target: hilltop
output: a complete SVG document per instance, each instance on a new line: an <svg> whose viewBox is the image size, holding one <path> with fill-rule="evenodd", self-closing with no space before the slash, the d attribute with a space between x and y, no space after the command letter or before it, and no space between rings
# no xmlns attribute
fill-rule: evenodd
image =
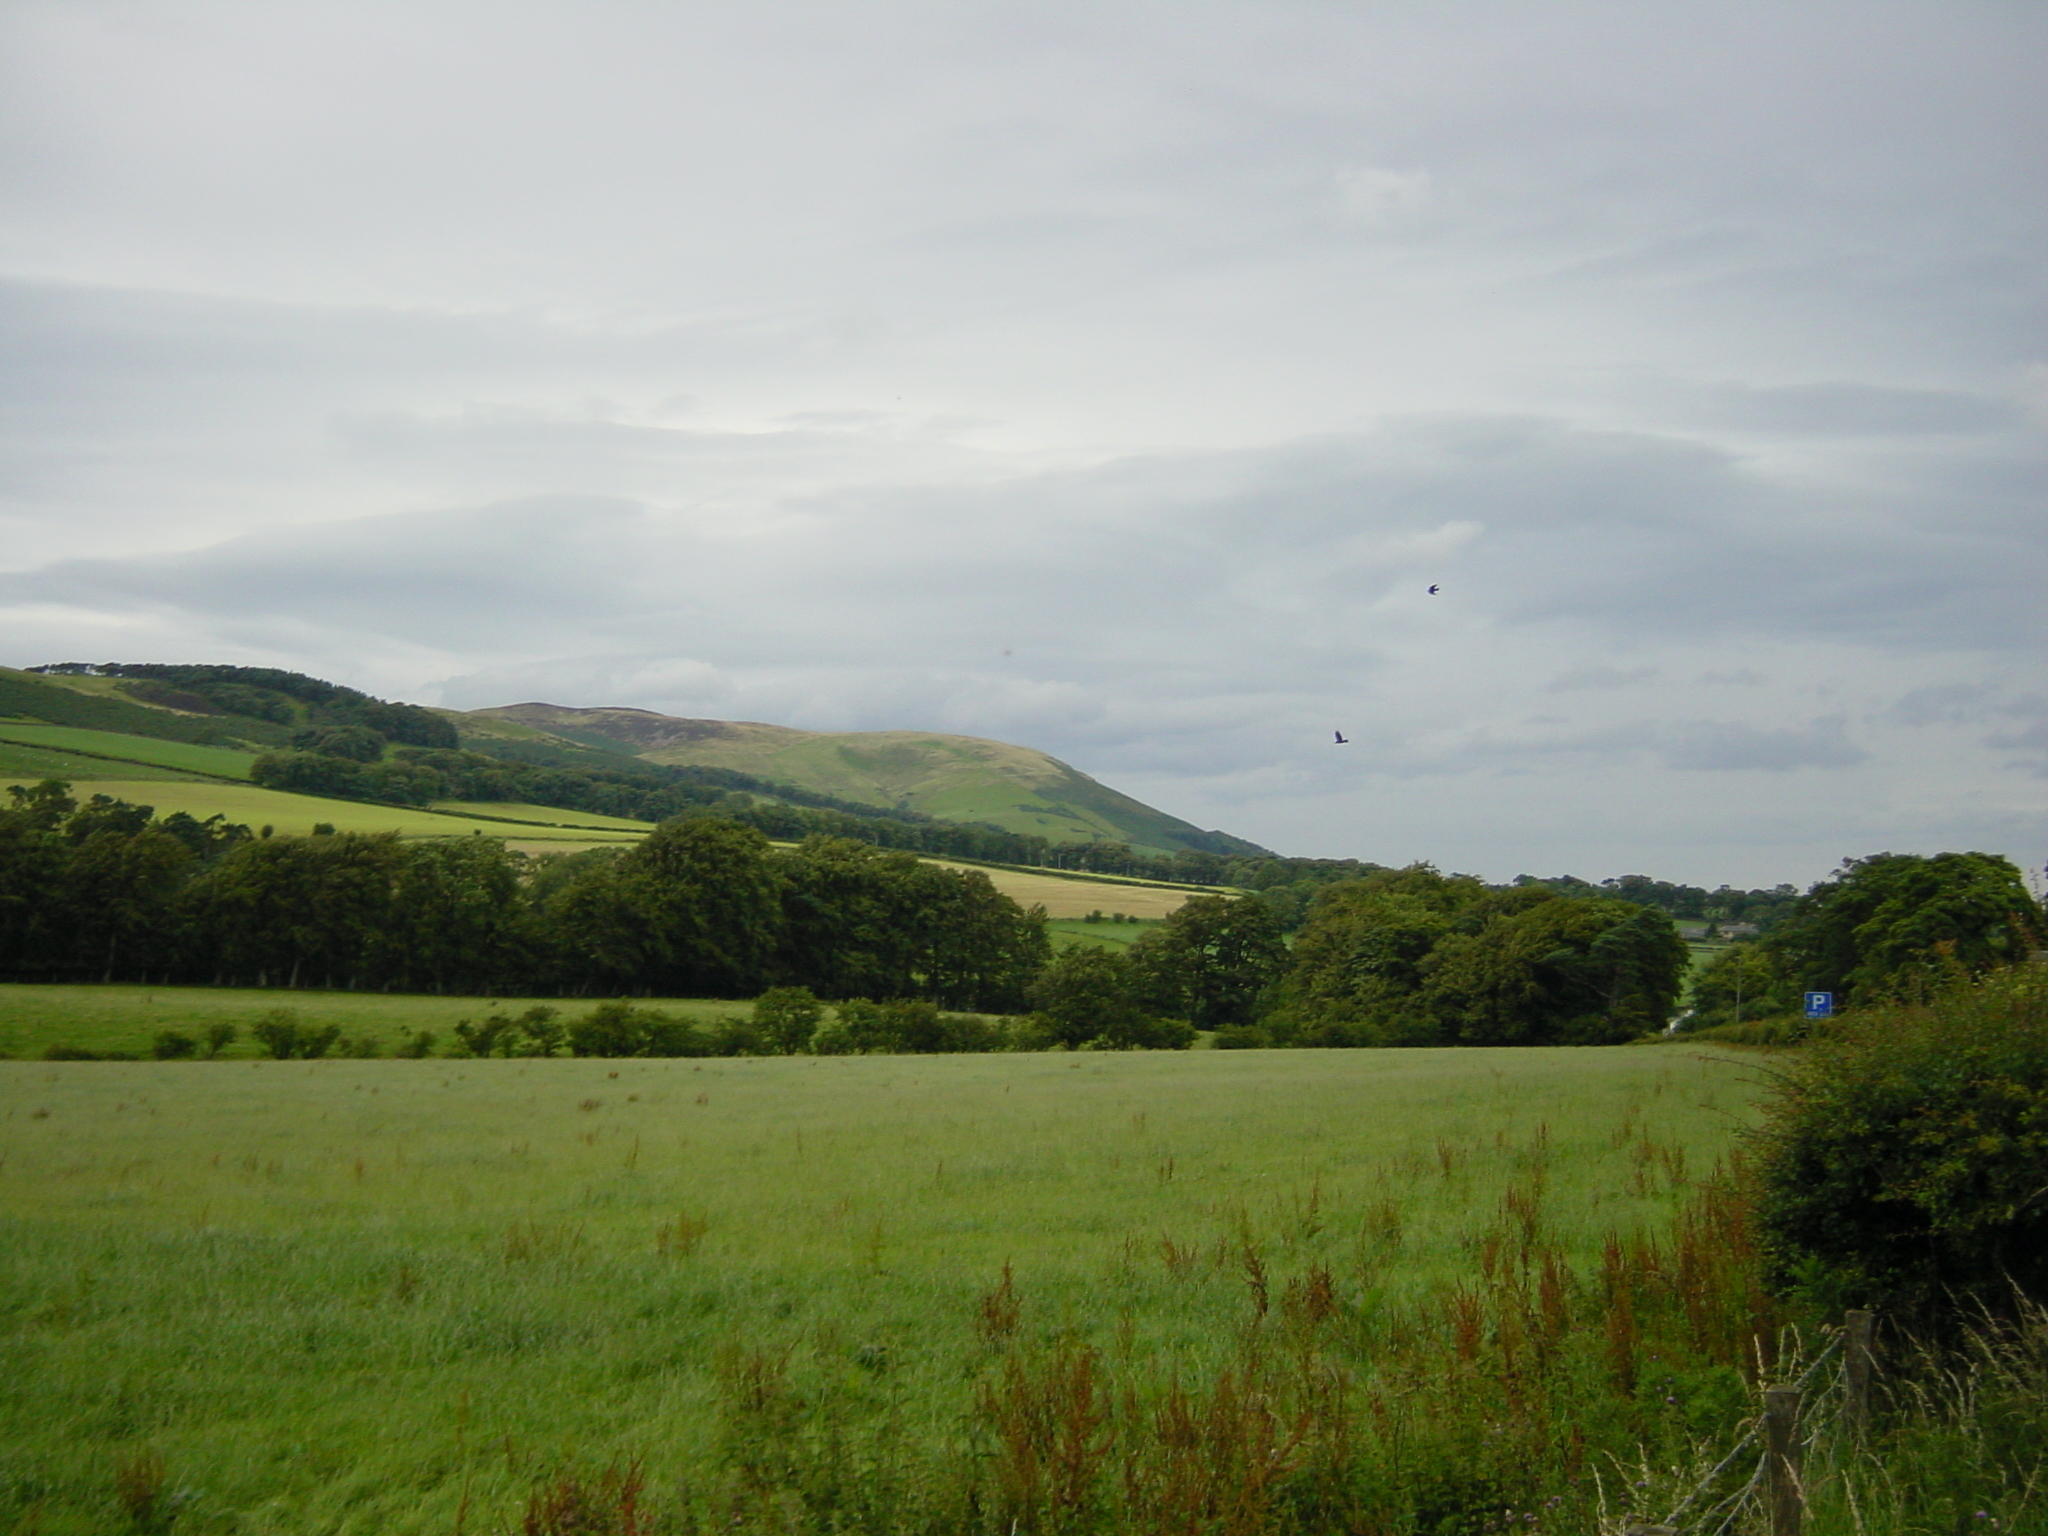
<svg viewBox="0 0 2048 1536"><path fill-rule="evenodd" d="M1128 796L1038 750L985 738L915 731L815 732L762 723L683 718L623 707L576 708L540 702L448 714L469 749L487 751L493 735L512 740L548 737L657 764L728 769L862 806L919 813L943 820L990 825L1060 843L1123 842L1143 851L1257 855L1267 851L1240 838L1198 827Z"/></svg>

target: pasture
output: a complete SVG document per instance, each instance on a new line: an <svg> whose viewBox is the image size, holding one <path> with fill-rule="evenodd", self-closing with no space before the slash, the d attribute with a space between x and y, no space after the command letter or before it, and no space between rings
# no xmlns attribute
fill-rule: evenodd
<svg viewBox="0 0 2048 1536"><path fill-rule="evenodd" d="M647 1507L756 1528L777 1524L784 1451L837 1469L849 1507L924 1508L952 1469L977 1467L976 1405L998 1402L1012 1361L1036 1350L1105 1361L1148 1393L1226 1373L1261 1328L1319 1318L1349 1370L1372 1371L1370 1340L1443 1308L1498 1244L1506 1210L1582 1272L1596 1267L1605 1236L1661 1231L1696 1177L1727 1152L1754 1111L1755 1075L1729 1052L1627 1048L734 1059L0 1064L0 1530L106 1531L147 1516L181 1532L498 1532L518 1529L536 1491L562 1475L645 1475ZM347 999L348 1007L475 1008L427 999Z"/></svg>
<svg viewBox="0 0 2048 1536"><path fill-rule="evenodd" d="M936 858L925 861L951 868L980 868L1002 892L1024 906L1041 905L1052 919L1082 919L1092 912L1122 912L1128 917L1159 920L1169 916L1194 895L1210 893L1204 888L993 866L971 865Z"/></svg>
<svg viewBox="0 0 2048 1536"><path fill-rule="evenodd" d="M86 759L109 759L126 764L244 780L257 754L237 749L193 744L91 729L19 722L0 722L0 740L62 753L75 753Z"/></svg>
<svg viewBox="0 0 2048 1536"><path fill-rule="evenodd" d="M70 792L81 803L97 792L153 806L160 818L182 811L201 820L215 814L256 829L269 825L281 836L309 836L316 825L325 824L340 832L395 832L406 838L505 834L511 830L528 843L571 843L580 847L599 842L631 840L632 834L607 829L585 830L612 818L585 818L578 813L531 808L550 822L573 823L568 827L507 819L483 821L470 816L297 794L242 784L191 780L150 782L74 780Z"/></svg>

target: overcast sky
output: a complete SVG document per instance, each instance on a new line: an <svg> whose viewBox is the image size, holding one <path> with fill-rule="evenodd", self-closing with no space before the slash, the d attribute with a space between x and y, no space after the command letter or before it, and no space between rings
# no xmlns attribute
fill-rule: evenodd
<svg viewBox="0 0 2048 1536"><path fill-rule="evenodd" d="M2048 88L2048 7L2033 1L1715 3L1061 3L140 3L10 0L0 10L0 661L200 660L288 666L415 702L613 704L822 729L930 728L1033 744L1166 810L1279 849L1473 871L1807 884L1851 854L1969 848L2048 858Z"/></svg>

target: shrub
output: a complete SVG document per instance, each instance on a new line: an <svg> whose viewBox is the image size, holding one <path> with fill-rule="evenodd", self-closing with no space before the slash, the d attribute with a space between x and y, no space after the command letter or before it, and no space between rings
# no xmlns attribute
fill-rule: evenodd
<svg viewBox="0 0 2048 1536"><path fill-rule="evenodd" d="M714 1054L713 1045L698 1034L686 1020L677 1020L657 1010L639 1008L620 998L597 1005L590 1014L567 1027L567 1042L572 1053L578 1056L609 1057L688 1057Z"/></svg>
<svg viewBox="0 0 2048 1536"><path fill-rule="evenodd" d="M2048 984L2048 967L2026 966L1963 985L1926 1006L1853 1014L1819 1037L1786 1073L1761 1132L1759 1218L1776 1285L1826 1306L1877 1306L1935 1337L1951 1334L1967 1313L2013 1316L2021 1294L2048 1295Z"/></svg>
<svg viewBox="0 0 2048 1536"><path fill-rule="evenodd" d="M494 1012L475 1025L464 1019L455 1025L457 1040L452 1055L473 1057L550 1057L567 1043L567 1030L557 1020L557 1009L540 1004L515 1017ZM431 1034L421 1032L428 1046L432 1042ZM423 1045L416 1054L423 1056L427 1053Z"/></svg>
<svg viewBox="0 0 2048 1536"><path fill-rule="evenodd" d="M152 1040L151 1057L157 1060L172 1060L189 1059L196 1055L200 1045L193 1037L174 1030L166 1030L156 1033Z"/></svg>
<svg viewBox="0 0 2048 1536"><path fill-rule="evenodd" d="M823 1007L809 987L775 987L761 995L753 1005L752 1021L761 1038L773 1050L782 1054L795 1054L806 1050L823 1016Z"/></svg>
<svg viewBox="0 0 2048 1536"><path fill-rule="evenodd" d="M208 1026L204 1034L204 1054L207 1059L214 1059L239 1036L238 1027L231 1023L219 1022Z"/></svg>
<svg viewBox="0 0 2048 1536"><path fill-rule="evenodd" d="M281 1008L267 1011L252 1024L251 1032L273 1059L316 1059L324 1057L341 1037L341 1026L332 1024L318 1027L301 1025L295 1009Z"/></svg>

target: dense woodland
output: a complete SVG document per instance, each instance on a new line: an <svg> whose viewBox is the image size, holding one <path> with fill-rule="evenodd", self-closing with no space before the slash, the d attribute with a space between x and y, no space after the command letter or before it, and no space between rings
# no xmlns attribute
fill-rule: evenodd
<svg viewBox="0 0 2048 1536"><path fill-rule="evenodd" d="M668 821L634 847L530 858L487 836L405 842L392 835L268 836L97 795L83 806L55 782L12 790L0 818L0 975L19 981L100 979L512 995L754 997L772 987L802 987L825 999L917 1000L946 1009L1037 1016L1043 1039L1069 1045L1174 1046L1210 1029L1221 1046L1614 1043L1662 1028L1678 1009L1690 957L1666 912L1609 894L1568 894L1536 881L1503 888L1428 868L1371 871L1318 888L1289 943L1293 891L1194 898L1123 953L1085 946L1053 954L1041 911L1020 909L980 872L937 868L903 852L821 835L779 850L756 828L707 808ZM1971 854L1872 857L1813 888L1765 940L1724 951L1702 978L1693 1018L1713 1024L1726 985L1746 981L1750 1018L1819 987L1859 1002L2025 957L2039 941L2041 913L2006 860Z"/></svg>

